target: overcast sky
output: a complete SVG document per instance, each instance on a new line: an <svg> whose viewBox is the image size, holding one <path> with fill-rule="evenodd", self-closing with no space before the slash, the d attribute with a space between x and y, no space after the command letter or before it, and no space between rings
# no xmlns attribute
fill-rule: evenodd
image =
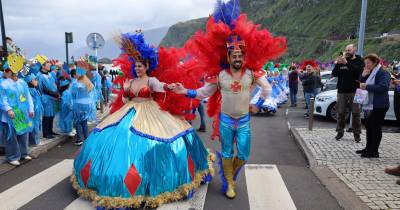
<svg viewBox="0 0 400 210"><path fill-rule="evenodd" d="M74 36L74 48L85 46L85 39L88 34L92 32L96 32L100 33L107 39L120 32L125 32L132 31L138 28L149 29L168 26L178 22L208 16L212 11L216 0L2 0L6 32L7 36L12 37L14 41L30 55L38 53L48 54L54 52L58 54L64 50L64 32L73 32ZM35 52L40 50L46 52Z"/></svg>

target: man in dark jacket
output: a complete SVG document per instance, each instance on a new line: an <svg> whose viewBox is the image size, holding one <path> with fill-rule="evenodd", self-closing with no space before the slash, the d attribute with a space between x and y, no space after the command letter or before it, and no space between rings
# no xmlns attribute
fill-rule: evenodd
<svg viewBox="0 0 400 210"><path fill-rule="evenodd" d="M310 106L310 101L311 99L314 95L315 89L317 85L320 81L320 77L316 76L316 75L312 66L311 65L307 65L306 68L307 72L304 77L302 81L303 89L305 96L306 103L308 111L303 115L308 118L309 116L310 111L314 111L309 109L313 108L311 107Z"/></svg>
<svg viewBox="0 0 400 210"><path fill-rule="evenodd" d="M352 126L354 135L354 139L357 143L361 140L360 136L361 132L360 107L358 103L353 103L355 93L358 86L358 80L361 74L364 67L364 61L360 56L355 54L356 52L356 48L353 44L349 44L351 45L346 46L344 55L340 55L335 62L336 64L332 72L332 76L338 78L337 87L337 101L336 105L337 117L337 127L336 129L337 133L336 140L340 140L344 134L345 123L346 113L346 108L349 107L351 108L352 121Z"/></svg>

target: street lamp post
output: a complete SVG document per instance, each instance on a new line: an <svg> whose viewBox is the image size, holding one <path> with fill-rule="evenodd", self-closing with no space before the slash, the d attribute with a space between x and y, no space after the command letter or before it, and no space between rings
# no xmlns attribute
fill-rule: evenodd
<svg viewBox="0 0 400 210"><path fill-rule="evenodd" d="M361 56L363 56L364 47L364 43L365 27L366 22L367 4L367 0L362 0L361 14L360 21L358 45L358 50L357 54L358 54Z"/></svg>
<svg viewBox="0 0 400 210"><path fill-rule="evenodd" d="M0 14L1 30L2 37L3 51L3 56L6 57L7 57L7 47L6 40L5 27L3 14L2 1L0 0Z"/></svg>

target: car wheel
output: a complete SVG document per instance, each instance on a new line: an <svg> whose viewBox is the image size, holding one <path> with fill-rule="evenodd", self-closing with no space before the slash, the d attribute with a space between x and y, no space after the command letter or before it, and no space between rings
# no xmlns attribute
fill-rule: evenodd
<svg viewBox="0 0 400 210"><path fill-rule="evenodd" d="M327 110L327 114L326 116L330 119L334 121L337 121L337 114L336 107L336 103L332 103L328 108ZM350 118L350 111L347 107L346 112L346 118L345 116L346 123Z"/></svg>

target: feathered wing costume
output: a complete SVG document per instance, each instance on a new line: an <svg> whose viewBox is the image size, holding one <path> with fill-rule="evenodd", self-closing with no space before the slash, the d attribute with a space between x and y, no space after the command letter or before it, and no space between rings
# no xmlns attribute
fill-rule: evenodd
<svg viewBox="0 0 400 210"><path fill-rule="evenodd" d="M245 45L244 50L245 59L244 68L251 70L256 78L263 76L265 73L262 68L266 62L271 59L277 58L285 52L286 48L286 39L282 37L273 37L271 33L265 29L260 29L260 25L255 24L247 19L247 14L240 14L240 7L237 0L232 0L226 3L219 0L213 14L209 19L207 23L205 32L199 31L186 43L185 48L187 52L194 56L203 65L208 81L212 82L224 68L228 67L227 54L228 52L227 43L231 35L238 35ZM207 114L214 119L214 130L212 138L219 137L218 128L218 120L221 98L220 91L216 91L209 99Z"/></svg>
<svg viewBox="0 0 400 210"><path fill-rule="evenodd" d="M261 69L267 61L278 57L286 51L286 39L282 37L275 37L268 31L248 20L246 14L240 14L239 0L232 0L226 3L219 0L213 14L208 20L205 32L199 31L186 43L185 48L190 55L203 65L206 76L206 86L197 90L188 90L187 96L191 98L204 98L210 96L208 103L208 115L214 119L212 138L218 137L221 141L221 151L219 163L221 167L220 173L223 184L222 190L228 198L235 198L234 183L241 168L249 157L251 133L250 128L249 103L251 86L256 83L262 86L262 96L255 105L260 109L271 88L265 80L265 72ZM241 71L242 75L239 80L233 78L228 65L228 52L234 52L241 51L244 56L244 61ZM233 158L233 148L236 141L237 148L237 156Z"/></svg>
<svg viewBox="0 0 400 210"><path fill-rule="evenodd" d="M211 181L212 168L211 161L213 157L207 150L189 123L181 118L186 116L187 111L192 109L196 101L166 91L167 84L159 81L172 82L183 82L194 87L198 87L194 79L197 66L189 61L179 65L182 51L177 49L161 49L158 53L156 48L149 46L144 40L143 34L121 34L121 45L124 52L119 58L113 61L120 66L123 73L115 81L122 86L118 97L112 106L113 113L97 126L84 143L83 147L74 162L74 171L72 177L73 185L80 195L94 201L95 206L110 208L137 208L143 205L153 208L165 203L191 197L195 189L203 182ZM141 88L137 93L130 90L123 90L123 83L127 81L132 82L136 75L134 64L139 61L148 66L148 73L157 77L149 76L148 86ZM170 105L173 100L177 101L173 105L181 104L175 107ZM188 75L182 79L178 80L183 74ZM123 97L128 100L123 103Z"/></svg>

